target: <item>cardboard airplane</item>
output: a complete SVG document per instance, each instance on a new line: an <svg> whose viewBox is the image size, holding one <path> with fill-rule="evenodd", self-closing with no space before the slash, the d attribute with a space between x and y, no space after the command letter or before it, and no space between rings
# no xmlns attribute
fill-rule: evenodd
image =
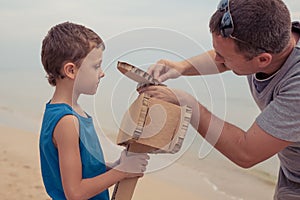
<svg viewBox="0 0 300 200"><path fill-rule="evenodd" d="M124 115L119 129L119 133L117 139L117 144L126 147L128 151L139 153L175 153L179 151L181 147L189 125L192 113L191 109L188 105L180 106L154 98L152 98L144 94L140 94L137 98L131 105L128 110ZM157 85L166 86L154 79L151 75L136 67L125 62L118 62L117 68L125 75L138 83L138 87L144 87L150 85ZM112 200L131 200L138 178L131 178L123 180L116 184L112 197Z"/></svg>

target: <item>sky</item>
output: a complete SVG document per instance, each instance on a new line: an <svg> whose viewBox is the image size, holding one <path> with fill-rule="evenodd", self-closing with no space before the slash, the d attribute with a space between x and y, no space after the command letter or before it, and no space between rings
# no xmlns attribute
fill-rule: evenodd
<svg viewBox="0 0 300 200"><path fill-rule="evenodd" d="M93 29L106 41L108 41L130 31L149 27L171 31L188 38L196 43L201 45L203 49L207 49L211 48L211 41L208 29L208 21L210 16L215 10L219 0L192 0L182 1L160 0L132 0L128 1L116 0L81 0L77 1L65 0L61 1L51 0L30 0L26 1L14 0L0 0L0 23L1 27L0 48L0 55L1 61L0 70L6 68L41 68L40 55L41 41L46 34L50 27L61 22L68 21L82 24ZM300 19L300 0L284 0L291 11L293 19ZM190 51L188 46L179 42L178 47L183 49L187 52L187 56L195 54L197 52ZM148 38L154 40L157 38Z"/></svg>
<svg viewBox="0 0 300 200"><path fill-rule="evenodd" d="M40 66L40 55L41 41L49 29L54 25L65 21L69 21L82 24L93 29L106 41L124 32L145 27L159 27L182 32L195 38L201 34L201 27L206 27L208 15L203 12L208 9L214 10L208 4L205 9L200 1L192 1L189 3L166 1L160 1L156 0L152 1L136 0L131 1L111 0L98 0L72 1L68 0L62 1L33 1L1 0L0 15L1 32L0 43L0 54L2 62L0 68L9 68L30 67L35 67ZM208 30L205 28L205 37L208 37Z"/></svg>

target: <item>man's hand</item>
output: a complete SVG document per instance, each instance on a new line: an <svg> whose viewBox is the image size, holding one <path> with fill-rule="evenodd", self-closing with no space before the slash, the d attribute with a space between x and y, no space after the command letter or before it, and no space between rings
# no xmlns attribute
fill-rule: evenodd
<svg viewBox="0 0 300 200"><path fill-rule="evenodd" d="M161 60L156 63L157 64L152 65L149 67L147 72L160 82L163 82L169 79L173 79L177 78L182 75L181 72L182 74L183 67L180 62L175 62L168 60Z"/></svg>
<svg viewBox="0 0 300 200"><path fill-rule="evenodd" d="M163 86L150 86L146 87L143 87L138 89L139 94L140 93L144 93L151 97L152 97L171 103L181 106L187 105L191 106L193 105L190 105L195 103L195 99L189 94L181 90L173 89Z"/></svg>
<svg viewBox="0 0 300 200"><path fill-rule="evenodd" d="M186 105L192 108L192 114L191 123L193 127L197 129L200 121L200 115L199 102L191 95L181 90L175 89L171 89L167 87L163 86L149 86L147 87L143 87L138 89L139 94L140 93L144 93L149 96L155 98L171 103L181 106L185 106Z"/></svg>

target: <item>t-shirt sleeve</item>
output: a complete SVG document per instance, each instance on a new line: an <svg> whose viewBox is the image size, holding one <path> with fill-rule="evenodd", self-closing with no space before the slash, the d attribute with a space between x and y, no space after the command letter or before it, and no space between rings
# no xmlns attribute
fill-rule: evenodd
<svg viewBox="0 0 300 200"><path fill-rule="evenodd" d="M268 105L256 119L256 124L264 130L271 135L277 138L288 141L295 142L300 142L300 73L291 77L286 81L282 85L273 97L273 99Z"/></svg>

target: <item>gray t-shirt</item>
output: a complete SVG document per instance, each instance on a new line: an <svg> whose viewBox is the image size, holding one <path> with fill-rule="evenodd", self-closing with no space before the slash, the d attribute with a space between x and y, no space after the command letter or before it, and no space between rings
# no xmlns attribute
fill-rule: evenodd
<svg viewBox="0 0 300 200"><path fill-rule="evenodd" d="M257 104L262 111L256 119L258 126L271 135L280 139L293 142L293 144L287 147L278 153L278 156L280 160L280 170L277 188L276 190L275 199L282 199L278 196L284 195L286 199L295 199L293 195L297 195L297 199L300 199L300 40L280 70L272 77L266 80L257 80L256 75L251 75L247 76L251 91L251 92ZM293 198L287 198L288 191L292 191ZM289 181L294 183L289 185Z"/></svg>

